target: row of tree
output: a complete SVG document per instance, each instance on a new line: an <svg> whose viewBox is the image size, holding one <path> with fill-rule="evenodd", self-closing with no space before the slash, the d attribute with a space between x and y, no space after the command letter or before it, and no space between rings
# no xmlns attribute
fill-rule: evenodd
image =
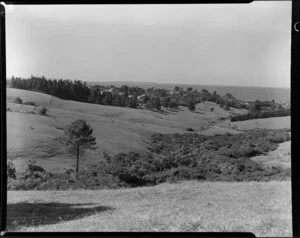
<svg viewBox="0 0 300 238"><path fill-rule="evenodd" d="M19 77L14 77L14 75L11 79L11 85L13 88L17 88L21 89L38 91L52 95L58 97L62 99L78 101L83 102L87 102L90 95L90 90L86 84L78 80L73 81L69 80L61 80L63 79L58 80L54 79L54 80L47 79L44 77L38 77L32 76L28 79L23 79Z"/></svg>
<svg viewBox="0 0 300 238"><path fill-rule="evenodd" d="M145 89L137 87L131 87L124 85L118 88L112 85L110 86L96 86L89 88L85 82L78 81L49 79L33 76L27 79L13 76L10 81L11 86L15 88L38 91L43 92L58 97L62 99L106 105L124 107L137 108L140 106L150 110L156 109L159 110L162 106L166 108L176 108L180 105L188 107L189 110L195 110L195 105L198 103L208 101L216 103L226 110L230 110L230 107L241 108L247 109L251 112L255 112L260 111L265 108L269 108L270 110L281 109L275 102L274 100L270 101L260 101L256 100L248 105L237 99L227 92L224 96L220 96L215 90L212 94L208 90L203 89L199 92L190 87L185 90L175 85L172 95L167 89L157 89L151 88ZM142 96L144 96L138 100L138 96Z"/></svg>
<svg viewBox="0 0 300 238"><path fill-rule="evenodd" d="M179 106L178 102L176 100L172 100L170 96L166 97L160 98L156 96L151 96L153 97L146 96L142 102L145 105L145 109L151 110L156 109L156 110L160 110L162 106L166 108L177 109Z"/></svg>
<svg viewBox="0 0 300 238"><path fill-rule="evenodd" d="M238 121L242 121L256 119L264 118L277 117L281 117L290 116L291 114L291 110L289 109L281 109L277 110L259 111L254 111L247 113L249 114L241 115L237 115L231 118L232 123L233 122Z"/></svg>

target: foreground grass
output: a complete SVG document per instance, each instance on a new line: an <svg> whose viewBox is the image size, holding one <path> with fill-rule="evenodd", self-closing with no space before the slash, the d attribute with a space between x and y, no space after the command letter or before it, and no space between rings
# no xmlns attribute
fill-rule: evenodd
<svg viewBox="0 0 300 238"><path fill-rule="evenodd" d="M8 230L29 231L198 231L243 231L252 232L257 236L292 236L291 195L290 182L241 182L237 183L215 182L203 182L192 181L176 184L161 184L157 186L128 189L91 191L8 191Z"/></svg>

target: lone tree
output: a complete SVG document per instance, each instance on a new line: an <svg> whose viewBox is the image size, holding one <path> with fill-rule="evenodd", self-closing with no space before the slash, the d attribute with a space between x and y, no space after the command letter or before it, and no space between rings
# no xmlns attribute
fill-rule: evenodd
<svg viewBox="0 0 300 238"><path fill-rule="evenodd" d="M91 134L93 134L93 130L89 124L87 124L85 120L81 120L79 119L80 120L76 120L69 125L65 128L63 137L61 137L63 143L70 147L71 151L76 152L76 175L78 174L79 168L79 162L80 154L81 154L87 149L96 149L96 138Z"/></svg>

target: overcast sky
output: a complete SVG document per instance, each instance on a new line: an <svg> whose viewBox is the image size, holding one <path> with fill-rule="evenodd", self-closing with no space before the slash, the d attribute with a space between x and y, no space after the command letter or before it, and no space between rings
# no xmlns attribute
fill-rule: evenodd
<svg viewBox="0 0 300 238"><path fill-rule="evenodd" d="M52 78L75 79L90 81L132 81L213 85L284 87L290 87L290 47L291 1L265 1L248 4L210 5L90 5L40 6L7 6L7 77L15 76L30 77L30 75L42 75Z"/></svg>

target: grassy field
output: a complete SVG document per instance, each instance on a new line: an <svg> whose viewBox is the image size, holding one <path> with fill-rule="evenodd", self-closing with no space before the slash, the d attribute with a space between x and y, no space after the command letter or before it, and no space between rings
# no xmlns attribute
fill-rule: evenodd
<svg viewBox="0 0 300 238"><path fill-rule="evenodd" d="M291 128L291 119L290 115L285 117L276 117L270 118L256 119L243 121L231 122L227 121L219 124L223 127L234 127L238 130L247 130L256 128L275 129Z"/></svg>
<svg viewBox="0 0 300 238"><path fill-rule="evenodd" d="M205 182L189 181L176 184L162 184L157 186L128 189L89 191L8 191L8 230L29 231L201 231L243 231L252 232L257 236L291 236L292 223L291 212L291 182L243 182L235 183L215 182Z"/></svg>
<svg viewBox="0 0 300 238"><path fill-rule="evenodd" d="M153 187L145 187L129 189L90 191L77 190L71 191L8 191L8 229L22 231L247 231L252 232L257 236L291 236L291 195L290 182L241 182L237 183L188 181L175 184L164 183ZM160 112L98 105L63 100L41 93L15 89L7 89L9 111L7 111L7 140L8 158L13 160L18 172L24 170L28 161L33 159L48 171L58 172L73 167L74 157L66 152L64 148L54 139L63 134L63 127L77 119L85 119L93 127L98 147L96 151L88 151L83 158L81 167L98 161L104 151L113 154L120 152L135 151L139 152L147 150L147 139L153 133L181 133L191 128L200 133L210 135L228 133L245 133L240 130L256 128L290 128L290 117L259 119L240 122L229 122L228 116L246 112L237 108L227 112L214 103L199 103L194 113L182 107L177 110L164 110ZM265 156L251 158L266 165L280 164L284 167L290 166L290 141L280 144L278 149ZM13 104L12 100L18 96L25 102L35 102L38 107ZM36 114L39 107L47 107L49 110L46 116Z"/></svg>
<svg viewBox="0 0 300 238"><path fill-rule="evenodd" d="M161 112L99 105L62 100L48 95L36 92L18 89L8 88L7 90L8 106L11 111L7 111L7 140L8 158L14 160L18 169L24 168L29 159L35 159L37 163L50 171L57 171L63 168L70 168L73 166L74 158L65 152L60 144L53 140L63 134L63 127L69 124L76 119L85 119L93 128L98 148L96 151L88 151L83 158L84 164L89 164L99 160L102 152L106 152L113 154L120 152L134 151L141 152L147 149L147 139L153 133L180 133L185 132L187 128L192 128L197 132L203 131L220 122L220 118L225 118L236 113L244 113L244 111L235 109L229 112L224 110L217 105L211 102L198 104L194 112L189 111L186 107L180 107L178 111L165 110ZM46 107L50 110L47 112L48 116L42 116L31 113L36 111L36 108L32 106L15 104L11 103L13 99L18 96L25 102L34 102L40 107ZM209 110L214 107L213 113Z"/></svg>

